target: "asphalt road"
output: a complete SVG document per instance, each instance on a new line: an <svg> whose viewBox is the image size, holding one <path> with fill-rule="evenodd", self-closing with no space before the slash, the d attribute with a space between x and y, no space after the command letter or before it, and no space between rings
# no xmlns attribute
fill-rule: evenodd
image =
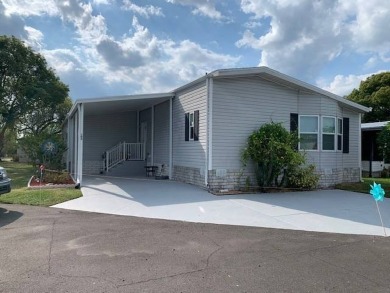
<svg viewBox="0 0 390 293"><path fill-rule="evenodd" d="M57 209L10 205L0 205L0 292L287 292L390 292L390 237L362 236L285 230L169 221L72 211Z"/></svg>

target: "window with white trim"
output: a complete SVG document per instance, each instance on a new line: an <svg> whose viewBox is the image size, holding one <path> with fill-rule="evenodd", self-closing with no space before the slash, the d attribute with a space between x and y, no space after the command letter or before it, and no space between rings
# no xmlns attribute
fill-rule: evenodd
<svg viewBox="0 0 390 293"><path fill-rule="evenodd" d="M343 132L343 119L339 118L336 120L338 121L337 130L337 149L338 151L342 151Z"/></svg>
<svg viewBox="0 0 390 293"><path fill-rule="evenodd" d="M302 150L318 150L318 143L319 117L314 115L300 115L299 118L299 135L300 139L299 144L299 149Z"/></svg>
<svg viewBox="0 0 390 293"><path fill-rule="evenodd" d="M189 113L189 140L194 140L194 113L192 112L193 113Z"/></svg>
<svg viewBox="0 0 390 293"><path fill-rule="evenodd" d="M199 110L195 110L194 112L189 112L185 113L185 141L198 141L199 139Z"/></svg>
<svg viewBox="0 0 390 293"><path fill-rule="evenodd" d="M335 144L336 124L336 118L334 117L333 117L326 116L322 117L322 150L329 151L334 151L335 149Z"/></svg>

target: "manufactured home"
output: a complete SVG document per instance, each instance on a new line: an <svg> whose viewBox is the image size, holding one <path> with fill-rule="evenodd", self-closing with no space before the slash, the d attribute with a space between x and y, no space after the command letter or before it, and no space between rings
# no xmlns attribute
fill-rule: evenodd
<svg viewBox="0 0 390 293"><path fill-rule="evenodd" d="M65 127L68 145L67 160L67 168L82 185L82 174L130 177L156 175L204 187L211 190L236 189L245 183L246 178L254 179L254 169L250 166L244 169L239 158L249 135L263 124L271 122L281 122L288 130L297 130L300 136L299 151L304 152L309 163L315 164L317 171L320 175L320 186L329 186L342 182L352 182L361 180L361 115L370 109L279 72L266 67L251 68L229 69L217 70L170 92L153 94L109 97L77 100L68 115Z"/></svg>

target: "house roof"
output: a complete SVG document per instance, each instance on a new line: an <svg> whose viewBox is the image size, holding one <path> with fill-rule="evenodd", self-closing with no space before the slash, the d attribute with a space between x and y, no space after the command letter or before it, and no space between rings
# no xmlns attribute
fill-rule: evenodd
<svg viewBox="0 0 390 293"><path fill-rule="evenodd" d="M371 130L380 130L387 125L390 121L381 121L383 122L379 122L363 123L361 125L361 129L364 130L370 131Z"/></svg>
<svg viewBox="0 0 390 293"><path fill-rule="evenodd" d="M259 66L261 67L240 68L224 69L220 69L212 72L192 82L178 88L172 92L177 92L183 90L209 78L229 78L249 76L258 76L262 78L281 85L299 90L311 92L319 94L330 98L337 101L342 104L352 109L361 113L369 112L371 109L361 105L348 100L344 98L307 83L277 71L265 66Z"/></svg>
<svg viewBox="0 0 390 293"><path fill-rule="evenodd" d="M85 107L85 114L95 113L94 114L115 112L120 110L124 111L127 109L136 109L141 110L153 105L164 101L175 96L176 93L204 81L208 78L230 78L248 76L258 76L262 78L281 85L287 87L308 92L316 93L330 98L355 111L362 113L369 112L371 109L358 104L339 96L297 79L277 71L264 66L259 67L224 69L216 70L204 76L182 86L177 88L170 92L166 93L161 93L134 95L104 97L89 99L80 99L76 100L68 115L72 115L78 104L82 103L88 107Z"/></svg>

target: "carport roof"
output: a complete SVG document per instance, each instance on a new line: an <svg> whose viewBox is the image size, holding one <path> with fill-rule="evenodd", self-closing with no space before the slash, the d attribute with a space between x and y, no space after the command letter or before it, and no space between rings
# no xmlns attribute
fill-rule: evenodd
<svg viewBox="0 0 390 293"><path fill-rule="evenodd" d="M124 96L112 96L89 99L82 99L76 100L70 112L69 111L69 116L73 114L78 104L84 104L84 114L89 115L93 114L95 115L122 112L130 110L141 110L170 99L175 94L171 93L156 93L154 94L126 95Z"/></svg>

